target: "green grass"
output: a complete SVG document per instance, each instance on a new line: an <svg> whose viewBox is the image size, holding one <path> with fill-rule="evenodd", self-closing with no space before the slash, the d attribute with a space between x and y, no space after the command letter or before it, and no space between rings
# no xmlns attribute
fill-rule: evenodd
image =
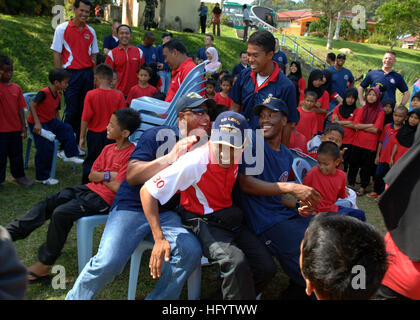
<svg viewBox="0 0 420 320"><path fill-rule="evenodd" d="M48 72L53 66L50 47L53 35L53 30L50 24L51 19L46 17L39 17L9 16L0 14L0 53L9 55L14 61L15 74L12 80L20 85L24 92L37 91L48 84ZM38 202L44 200L48 195L65 187L80 184L81 180L81 166L77 166L77 170L74 174L71 165L58 160L56 176L60 183L54 186L46 186L37 184L31 187L24 187L17 185L13 182L8 168L7 178L0 190L0 225L4 226L15 218L21 216ZM65 266L66 274L66 290L55 290L48 284L32 284L28 286L26 300L54 300L63 299L72 286L77 277L77 255L76 232L74 227L69 235L62 254L55 264ZM239 52L247 48L236 36L234 29L222 25L222 37L216 38L215 44L218 49L223 67L231 70L238 60ZM32 233L27 239L15 242L16 251L21 261L28 266L36 262L38 249L45 240L48 227L47 223ZM119 276L99 294L98 299L126 299L127 294L129 271L128 264L123 273ZM148 252L143 256L137 291L137 299L144 299L153 288L155 282L149 275L147 266L150 253ZM384 234L385 229L381 215L375 202L367 197L358 198L358 204L360 208L366 211L368 221L374 225ZM209 297L220 284L216 267L203 267L202 286L202 297ZM277 299L278 295L287 285L287 279L280 267L275 278L263 294L263 299ZM174 35L185 43L189 51L195 54L202 45L204 36L200 34L174 32ZM97 33L100 49L102 46L102 39L111 32L108 24L93 25ZM32 146L29 168L25 172L30 178L35 179L35 172L33 158L35 150ZM134 27L132 44L136 45L141 42L144 31ZM94 254L100 241L103 225L95 229L94 242ZM155 31L157 43L160 43L161 31ZM181 299L187 299L187 293L185 287ZM26 149L26 140L23 147Z"/></svg>

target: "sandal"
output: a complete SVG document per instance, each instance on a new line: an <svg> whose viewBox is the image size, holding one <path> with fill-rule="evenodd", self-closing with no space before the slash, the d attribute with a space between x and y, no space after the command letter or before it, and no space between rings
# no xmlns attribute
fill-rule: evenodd
<svg viewBox="0 0 420 320"><path fill-rule="evenodd" d="M367 194L366 197L370 198L375 199L379 197L379 196L380 195L375 192L371 192Z"/></svg>
<svg viewBox="0 0 420 320"><path fill-rule="evenodd" d="M361 196L365 195L366 192L364 188L360 188L359 191L356 192L357 196Z"/></svg>
<svg viewBox="0 0 420 320"><path fill-rule="evenodd" d="M31 271L28 271L28 274L33 277L35 278L33 279L28 279L29 284L30 283L33 283L44 282L51 279L51 275L47 274L49 275L40 276L36 274Z"/></svg>

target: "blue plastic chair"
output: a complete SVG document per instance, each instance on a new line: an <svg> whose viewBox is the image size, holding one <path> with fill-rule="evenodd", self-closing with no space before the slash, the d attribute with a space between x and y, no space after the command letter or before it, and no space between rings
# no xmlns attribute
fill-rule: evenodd
<svg viewBox="0 0 420 320"><path fill-rule="evenodd" d="M305 159L297 157L293 159L292 167L293 171L297 180L299 184L302 184L303 180L305 176L312 168L308 162Z"/></svg>
<svg viewBox="0 0 420 320"><path fill-rule="evenodd" d="M108 218L108 214L102 215L95 215L83 217L76 221L77 235L78 261L78 271L81 272L92 256L93 236L94 229L99 225L105 224ZM137 286L139 270L141 261L142 255L145 250L152 249L154 244L151 234L143 240L138 246L131 257L128 293L128 300L134 300ZM201 264L193 272L188 279L188 296L189 300L197 300L200 298L201 284Z"/></svg>
<svg viewBox="0 0 420 320"><path fill-rule="evenodd" d="M140 126L130 137L131 142L136 143L143 132L150 128L162 125L173 126L176 124L177 116L175 106L179 99L181 97L190 92L195 92L199 94L206 89L202 86L206 81L204 77L205 73L205 67L207 60L194 68L190 71L182 83L174 97L170 103L165 101L149 97L142 97L132 100L130 107L140 112L141 114L142 122Z"/></svg>
<svg viewBox="0 0 420 320"><path fill-rule="evenodd" d="M58 139L54 139L54 145L52 161L51 165L50 178L51 178L55 179L57 158L59 143ZM28 130L27 144L26 149L24 164L24 168L27 169L28 167L30 154L32 143L34 140L33 134L31 130ZM29 106L30 104L37 94L37 92L31 92L23 94L26 103L27 113L29 115L30 110ZM74 163L73 164L73 169L74 173L76 171L76 167Z"/></svg>

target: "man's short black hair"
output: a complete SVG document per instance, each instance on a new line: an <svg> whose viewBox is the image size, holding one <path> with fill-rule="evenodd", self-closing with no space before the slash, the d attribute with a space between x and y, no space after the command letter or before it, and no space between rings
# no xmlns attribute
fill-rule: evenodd
<svg viewBox="0 0 420 320"><path fill-rule="evenodd" d="M130 133L130 135L137 130L141 123L141 119L140 114L139 112L131 108L125 108L123 109L119 109L114 112L114 114L116 117L121 130L128 130Z"/></svg>
<svg viewBox="0 0 420 320"><path fill-rule="evenodd" d="M340 150L337 144L331 141L324 141L326 142L322 142L317 151L317 156L321 155L321 154L333 157L334 161L340 158Z"/></svg>
<svg viewBox="0 0 420 320"><path fill-rule="evenodd" d="M239 55L240 58L242 55L243 54L247 54L247 52L245 51L241 51Z"/></svg>
<svg viewBox="0 0 420 320"><path fill-rule="evenodd" d="M13 62L8 56L4 55L0 55L0 67L4 66L2 65L7 65L13 67Z"/></svg>
<svg viewBox="0 0 420 320"><path fill-rule="evenodd" d="M343 139L345 134L344 130L342 126L336 123L330 123L324 130L323 135L327 134L332 131L336 131L339 132Z"/></svg>
<svg viewBox="0 0 420 320"><path fill-rule="evenodd" d="M58 81L60 82L66 79L70 79L71 78L71 74L66 70L63 68L56 68L58 69L54 69L50 70L49 75L49 80L52 85L55 82L53 81Z"/></svg>
<svg viewBox="0 0 420 320"><path fill-rule="evenodd" d="M125 24L120 24L117 28L116 30L118 35L118 32L121 27L125 27L129 29L130 34L132 34L132 32L131 27Z"/></svg>
<svg viewBox="0 0 420 320"><path fill-rule="evenodd" d="M372 225L349 216L340 215L334 212L319 213L312 219L306 231L303 241L301 254L302 258L302 272L305 278L309 280L319 295L326 299L343 300L367 300L373 297L380 286L388 266L388 257L383 237ZM364 287L354 286L354 277L363 272L364 276Z"/></svg>
<svg viewBox="0 0 420 320"><path fill-rule="evenodd" d="M99 78L108 80L112 81L113 79L113 71L112 67L107 64L103 63L101 64L100 64L95 67L95 71L94 74Z"/></svg>
<svg viewBox="0 0 420 320"><path fill-rule="evenodd" d="M336 57L335 53L331 52L327 54L327 57L331 60L335 62L336 58Z"/></svg>
<svg viewBox="0 0 420 320"><path fill-rule="evenodd" d="M183 54L187 54L187 51L185 45L178 39L174 38L163 44L163 48L167 48L171 53L174 50L176 50L181 53Z"/></svg>
<svg viewBox="0 0 420 320"><path fill-rule="evenodd" d="M273 51L274 54L275 48L275 39L273 35L269 31L263 30L259 30L254 33L250 36L248 40L248 44L250 44L262 47L266 53Z"/></svg>
<svg viewBox="0 0 420 320"><path fill-rule="evenodd" d="M76 8L79 8L80 4L80 2L84 3L84 4L89 6L91 9L93 6L93 5L91 1L89 0L75 0L74 5L72 5Z"/></svg>
<svg viewBox="0 0 420 320"><path fill-rule="evenodd" d="M154 39L156 38L154 33L151 31L147 31L144 36L144 39L149 38L154 38Z"/></svg>
<svg viewBox="0 0 420 320"><path fill-rule="evenodd" d="M208 108L208 114L211 122L215 121L215 120L220 113L224 112L229 110L227 106L219 104L212 106Z"/></svg>

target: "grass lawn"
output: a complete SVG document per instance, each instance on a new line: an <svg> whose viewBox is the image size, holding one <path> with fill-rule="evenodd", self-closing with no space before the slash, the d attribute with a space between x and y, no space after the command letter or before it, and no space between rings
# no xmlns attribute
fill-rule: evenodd
<svg viewBox="0 0 420 320"><path fill-rule="evenodd" d="M48 71L53 67L52 54L49 48L52 42L53 30L50 24L51 18L38 18L18 16L9 16L0 14L0 52L10 56L14 61L14 67L15 71L13 81L19 84L25 92L36 91L48 85ZM8 168L7 179L0 190L0 225L4 226L15 218L23 214L38 202L45 199L48 195L65 187L80 184L81 180L81 165L77 166L77 170L75 174L71 166L58 159L56 177L61 182L55 186L46 186L37 184L29 188L16 185L12 180ZM39 284L32 284L28 286L26 299L35 300L54 300L63 299L72 286L77 277L77 258L76 231L74 227L68 237L66 245L56 264L64 266L66 271L66 290L54 290L49 283ZM247 48L241 40L236 38L234 29L222 26L222 37L216 39L215 44L219 50L219 54L224 68L231 70L238 60L239 52ZM35 231L26 239L15 243L18 256L25 265L29 266L37 261L37 250L45 240L48 223ZM123 273L119 276L105 289L99 294L98 299L126 299L127 294L129 271L128 264ZM383 234L385 230L381 215L375 202L367 197L358 198L358 206L367 213L368 222L373 223ZM140 279L137 289L137 299L143 299L153 288L154 282L149 275L147 264L150 253L146 253L142 260ZM202 279L202 297L209 297L220 284L216 267L204 267ZM287 278L279 267L279 271L270 286L264 292L263 299L277 299L278 295L287 285ZM174 36L184 41L189 51L195 53L202 44L204 36L200 34L173 32ZM111 29L107 24L93 25L97 33L100 49L104 37L109 34ZM35 150L32 146L29 168L26 173L30 178L35 179L35 172L33 158ZM132 44L137 44L141 42L144 31L134 27ZM94 253L98 245L103 229L102 225L96 229L94 240ZM156 43L160 43L161 31L156 31ZM181 297L185 300L187 296L185 287ZM378 65L376 56L372 61L372 65ZM408 52L407 57L401 56L401 59L411 59ZM353 60L348 59L348 65ZM26 140L23 147L26 149Z"/></svg>

